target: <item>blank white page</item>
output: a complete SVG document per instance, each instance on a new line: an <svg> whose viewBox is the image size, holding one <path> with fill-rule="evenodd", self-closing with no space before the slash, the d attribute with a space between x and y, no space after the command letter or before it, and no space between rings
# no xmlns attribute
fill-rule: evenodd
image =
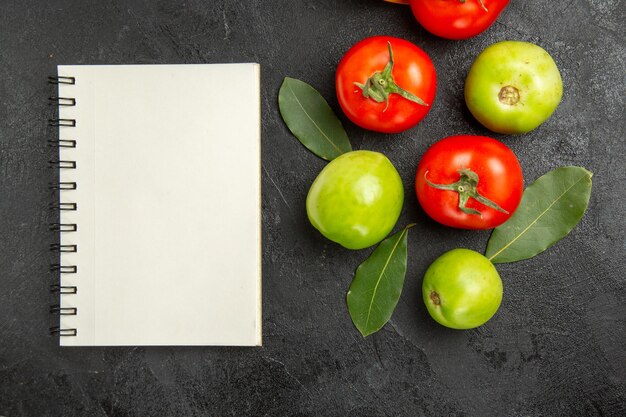
<svg viewBox="0 0 626 417"><path fill-rule="evenodd" d="M60 191L62 202L77 202L77 211L61 211L61 223L77 223L77 232L61 232L61 244L78 246L77 253L61 253L61 263L66 266L77 265L77 274L61 274L61 285L77 287L77 294L61 295L61 307L76 307L76 315L61 315L60 328L77 329L77 336L60 337L60 344L66 346L118 345L261 345L260 128L259 64L198 65L58 66L58 76L75 77L75 85L59 84L59 97L75 98L76 106L59 106L60 118L76 120L76 127L60 127L60 139L76 140L77 148L60 148L60 160L77 161L76 169L60 169L60 181L77 183L77 190Z"/></svg>

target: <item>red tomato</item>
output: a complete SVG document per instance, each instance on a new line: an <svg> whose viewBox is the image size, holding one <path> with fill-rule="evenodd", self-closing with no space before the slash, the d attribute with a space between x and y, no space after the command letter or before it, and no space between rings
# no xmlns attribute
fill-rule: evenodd
<svg viewBox="0 0 626 417"><path fill-rule="evenodd" d="M433 34L444 38L456 40L469 38L480 34L493 24L499 15L509 2L509 0L409 0L414 15L418 22L427 30Z"/></svg>
<svg viewBox="0 0 626 417"><path fill-rule="evenodd" d="M386 36L377 36L362 40L353 46L345 55L339 63L336 75L336 88L339 104L348 118L356 124L364 128L385 133L397 133L413 127L422 120L431 108L435 96L436 86L436 75L434 66L426 53L415 45L405 40Z"/></svg>
<svg viewBox="0 0 626 417"><path fill-rule="evenodd" d="M494 139L482 136L462 135L444 138L430 147L420 161L416 175L416 191L419 202L426 213L436 221L448 226L467 229L487 229L495 227L503 223L512 215L519 205L523 191L523 179L521 167L515 154L504 144Z"/></svg>

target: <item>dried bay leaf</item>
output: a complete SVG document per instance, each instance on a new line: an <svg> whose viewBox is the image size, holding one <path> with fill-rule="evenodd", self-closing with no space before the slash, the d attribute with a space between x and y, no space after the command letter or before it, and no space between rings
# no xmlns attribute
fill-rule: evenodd
<svg viewBox="0 0 626 417"><path fill-rule="evenodd" d="M391 317L400 297L404 282L407 266L407 241L408 231L413 225L413 223L399 232L384 240L357 269L346 298L349 312L355 326L363 336L367 336L381 329Z"/></svg>
<svg viewBox="0 0 626 417"><path fill-rule="evenodd" d="M578 223L586 210L590 197L592 185L592 173L580 167L570 166L558 168L544 175L538 179L525 190L519 207L508 221L494 229L488 243L485 256L494 263L501 263L512 262L530 258L544 251L567 235Z"/></svg>
<svg viewBox="0 0 626 417"><path fill-rule="evenodd" d="M280 111L283 119L290 130L299 141L312 152L318 156L329 161L343 154L352 150L348 137L341 123L324 98L310 85L302 81L293 78L285 77L280 89L278 98Z"/></svg>

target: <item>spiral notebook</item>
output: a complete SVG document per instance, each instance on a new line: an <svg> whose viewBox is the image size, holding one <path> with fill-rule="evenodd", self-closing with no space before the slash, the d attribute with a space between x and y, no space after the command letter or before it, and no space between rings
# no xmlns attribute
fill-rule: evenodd
<svg viewBox="0 0 626 417"><path fill-rule="evenodd" d="M61 346L160 345L228 345L253 346L261 343L260 121L259 64L213 64L209 65L134 65L58 66L58 76L49 78L51 83L58 84L58 95L50 98L58 105L58 119L49 120L51 125L59 127L59 139L51 140L51 146L58 147L59 159L51 162L59 171L59 182L51 185L59 194L52 206L59 209L59 222L50 225L59 235L50 248L59 254L59 261L52 266L53 277L61 279L51 287L61 300L49 310L60 319L50 331L59 336Z"/></svg>

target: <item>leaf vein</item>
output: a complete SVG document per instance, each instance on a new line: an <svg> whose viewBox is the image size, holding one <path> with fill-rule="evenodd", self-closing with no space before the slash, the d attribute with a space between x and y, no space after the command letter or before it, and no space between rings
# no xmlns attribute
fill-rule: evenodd
<svg viewBox="0 0 626 417"><path fill-rule="evenodd" d="M339 154L343 154L344 152L339 149L333 142L324 132L311 116L308 113L301 102L300 101L291 87L291 86L288 82L287 85L294 98L303 111L304 113L307 117L314 125L320 132L323 136L331 145L331 146L335 148Z"/></svg>
<svg viewBox="0 0 626 417"><path fill-rule="evenodd" d="M393 247L377 280L370 303L368 308L368 312L364 328L367 329L372 309L373 302L376 296L377 290L380 283L388 265L391 259L394 254L397 247L404 236L404 235L409 229L405 229L400 235Z"/></svg>
<svg viewBox="0 0 626 417"><path fill-rule="evenodd" d="M588 175L584 175L569 187L557 198L532 222L513 239L499 250L495 254L488 258L490 261L492 260L518 240L523 235L549 211L556 203L562 199L565 194L566 194L581 181L588 177Z"/></svg>

